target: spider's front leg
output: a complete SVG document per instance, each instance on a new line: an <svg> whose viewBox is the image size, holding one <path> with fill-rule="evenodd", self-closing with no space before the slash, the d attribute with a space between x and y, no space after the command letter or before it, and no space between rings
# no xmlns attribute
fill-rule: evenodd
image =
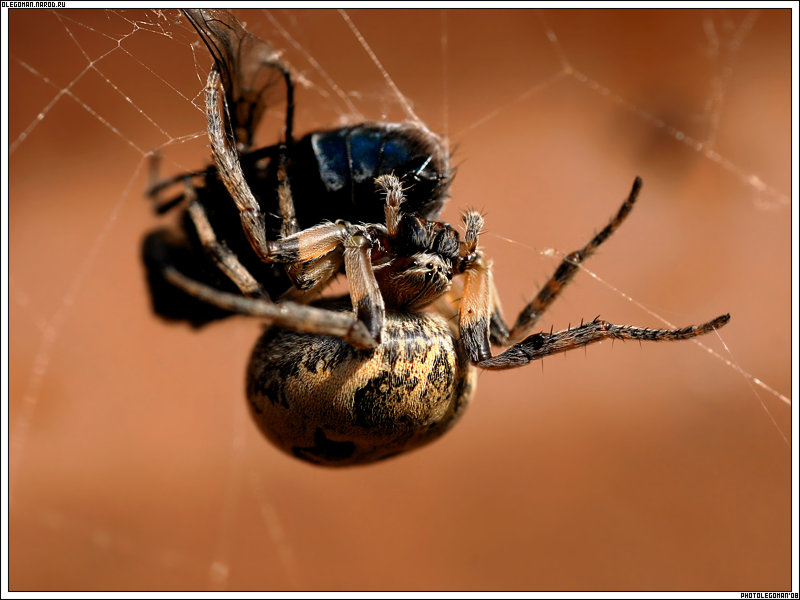
<svg viewBox="0 0 800 600"><path fill-rule="evenodd" d="M232 135L227 131L220 107L220 77L215 67L209 73L206 88L206 108L208 124L208 132L213 157L219 176L237 207L244 232L251 247L262 261L287 263L286 272L300 294L307 294L325 285L338 271L340 261L322 257L328 249L314 257L304 256L302 251L298 252L288 244L279 244L268 239L263 212L246 181ZM287 142L278 146L278 198L282 221L281 234L286 239L300 233L286 169L286 156L288 144L292 142L290 112L287 116L286 130ZM303 238L313 243L321 243L327 248L324 237L331 231L327 230L320 232L313 232ZM291 80L287 79L289 110L292 105ZM334 244L339 241L336 237L339 232L334 230ZM290 296L298 295L291 291Z"/></svg>
<svg viewBox="0 0 800 600"><path fill-rule="evenodd" d="M220 86L220 76L215 66L209 72L206 87L206 108L208 133L213 157L219 176L237 207L244 232L252 248L259 257L266 262L271 262L264 216L260 206L246 182L233 140L226 130L220 108L219 90Z"/></svg>
<svg viewBox="0 0 800 600"><path fill-rule="evenodd" d="M706 334L725 325L731 319L728 314L722 315L704 324L677 329L651 329L616 325L597 319L577 327L553 333L536 333L511 346L497 356L491 356L490 329L493 316L496 312L496 293L492 279L491 264L481 257L475 241L473 254L465 263L463 270L465 277L464 291L459 316L461 339L473 363L482 368L499 370L519 367L553 354L564 352L607 339L630 339L656 341L682 340ZM469 212L465 219L470 229L470 219L476 219ZM602 232L593 241L598 239Z"/></svg>
<svg viewBox="0 0 800 600"><path fill-rule="evenodd" d="M288 299L296 299L310 296L314 292L323 288L339 271L342 261L328 255L306 261L290 263L285 266L285 270L293 285L282 297ZM281 234L283 238L293 235L301 231L296 215L295 207L287 170L287 146L282 144L279 150L277 174L277 190L278 202L281 218Z"/></svg>
<svg viewBox="0 0 800 600"><path fill-rule="evenodd" d="M346 275L348 280L353 308L357 319L364 324L377 345L380 341L385 315L385 308L383 298L373 272L371 260L371 241L363 228L344 223L324 223L319 225L267 244L270 260L297 265L312 263L313 267L312 274L323 270L334 275L343 261ZM343 256L339 254L341 248Z"/></svg>
<svg viewBox="0 0 800 600"><path fill-rule="evenodd" d="M164 276L175 286L203 301L228 311L267 318L279 326L306 332L333 335L343 338L358 348L375 348L380 341L385 315L383 299L372 271L369 239L359 228L348 224L333 224L327 223L297 233L277 241L269 242L270 256L277 263L300 263L311 260L328 259L338 267L343 261L350 288L354 315L307 306L287 301L276 303L265 297L245 298L223 292L186 277L171 266L164 269ZM202 218L196 221L199 231L207 234L204 244L221 268L247 296L256 296L248 291L252 278L232 253L217 244L211 228L205 229ZM220 250L222 254L216 255L212 249Z"/></svg>
<svg viewBox="0 0 800 600"><path fill-rule="evenodd" d="M229 311L269 318L275 325L307 332L340 336L359 348L374 348L380 341L385 312L383 301L371 267L370 241L362 229L345 223L338 224L326 223L273 240L267 238L264 216L259 204L246 182L232 138L226 133L220 109L218 72L212 67L206 86L206 106L212 153L220 177L238 209L243 229L253 250L263 262L288 264L290 275L292 265L311 264L305 272L310 273L313 281L309 287L316 287L336 273L343 261L350 286L355 316L289 302L274 303L267 298L243 298L220 291L193 280L171 267L164 267L164 275L173 285L206 302ZM246 295L254 295L253 281L234 256L219 245L202 211L190 212L206 248L222 271L226 273ZM291 193L283 167L278 190L285 234L297 230Z"/></svg>

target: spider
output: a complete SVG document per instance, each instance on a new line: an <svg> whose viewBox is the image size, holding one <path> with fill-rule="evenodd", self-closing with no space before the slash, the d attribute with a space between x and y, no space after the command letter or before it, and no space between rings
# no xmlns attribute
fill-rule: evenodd
<svg viewBox="0 0 800 600"><path fill-rule="evenodd" d="M234 314L257 316L271 324L254 346L247 373L247 393L252 415L268 439L286 452L313 463L334 466L369 463L415 448L438 438L461 417L474 389L476 369L508 369L606 339L683 340L714 331L730 321L727 313L701 325L669 330L615 325L599 319L557 332L528 334L586 260L625 220L637 199L642 183L638 177L618 212L586 245L566 256L542 288L509 328L502 315L490 264L478 245L484 218L473 210L463 214L464 237L448 224L437 220L453 175L439 139L419 124L369 123L313 133L296 142L293 137L294 86L291 72L267 43L248 32L228 11L188 9L185 13L216 59L205 84L205 99L213 166L160 183L154 165L151 189L159 213L181 205L181 228L156 230L146 237L143 250L154 311L165 318L186 320L196 326ZM251 151L254 130L266 106L266 96L277 78L285 81L287 109L282 143ZM342 270L346 275L351 296L310 301ZM182 182L185 190L174 199L162 202L159 194L170 185ZM494 356L491 345L509 346Z"/></svg>

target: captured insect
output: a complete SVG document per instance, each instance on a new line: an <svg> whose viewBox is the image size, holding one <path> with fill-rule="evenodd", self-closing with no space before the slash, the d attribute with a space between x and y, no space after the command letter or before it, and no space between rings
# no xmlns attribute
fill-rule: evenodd
<svg viewBox="0 0 800 600"><path fill-rule="evenodd" d="M292 73L269 44L248 32L231 13L221 10L185 10L185 14L215 58L204 93L213 164L205 169L160 181L154 159L149 193L159 213L179 208L179 227L152 231L142 243L153 311L166 319L186 321L197 327L236 314L260 317L271 325L256 343L247 371L247 396L254 418L269 440L291 455L317 464L337 466L374 462L420 446L439 437L461 417L474 390L476 369L508 369L609 338L659 341L688 339L714 331L730 321L727 313L701 325L670 330L620 326L597 319L563 331L527 335L590 255L623 223L637 199L642 183L638 177L618 212L586 245L568 255L510 328L503 318L491 268L478 243L484 219L474 210L463 214L464 239L449 224L436 220L447 198L453 175L442 140L418 123L369 122L312 133L294 140L294 85ZM268 104L269 91L284 87L286 108L283 140L272 146L254 149L254 132ZM346 275L351 297L314 300L341 271ZM164 189L180 183L184 189L172 199L162 199ZM493 356L492 345L509 347Z"/></svg>

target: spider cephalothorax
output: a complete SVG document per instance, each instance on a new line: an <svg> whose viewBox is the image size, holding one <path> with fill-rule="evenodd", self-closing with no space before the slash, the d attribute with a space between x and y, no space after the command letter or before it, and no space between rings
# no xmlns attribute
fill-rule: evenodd
<svg viewBox="0 0 800 600"><path fill-rule="evenodd" d="M522 310L510 329L502 316L490 264L478 247L483 218L473 210L463 214L464 239L450 225L437 220L453 175L440 140L420 124L368 123L310 134L295 143L292 132L294 97L291 73L267 43L251 36L228 11L185 11L216 59L206 85L206 112L214 166L151 187L153 197L169 184L184 181L184 193L158 205L160 211L183 204L182 229L153 231L145 240L144 255L154 308L160 315L200 325L234 313L261 317L272 324L255 347L248 370L248 397L255 419L270 440L293 455L323 465L348 465L375 461L418 446L438 437L460 418L474 388L475 368L506 369L606 339L677 340L703 335L728 323L728 314L701 325L671 330L618 326L598 319L558 332L528 334L586 260L624 222L640 193L639 178L616 214L586 245L567 255L537 295ZM277 78L285 80L287 105L284 141L273 146L251 151L253 131L263 111L268 83ZM308 301L342 271L347 275L351 300ZM492 344L509 347L493 357ZM220 105L220 88L228 110Z"/></svg>
<svg viewBox="0 0 800 600"><path fill-rule="evenodd" d="M462 272L460 260L464 247L456 230L446 223L426 220L422 215L402 212L403 192L399 179L394 175L385 175L377 178L376 183L384 191L386 199L385 227L372 227L374 234L371 257L372 269L386 306L399 309L419 310L450 291L454 274Z"/></svg>

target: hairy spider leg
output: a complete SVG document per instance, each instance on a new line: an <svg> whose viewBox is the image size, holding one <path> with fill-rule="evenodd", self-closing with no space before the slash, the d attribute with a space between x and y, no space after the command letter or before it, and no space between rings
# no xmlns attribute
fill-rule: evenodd
<svg viewBox="0 0 800 600"><path fill-rule="evenodd" d="M348 236L345 244L344 257L345 269L348 279L353 306L358 320L365 324L369 333L380 344L385 317L385 311L384 300L373 272L371 261L371 245L368 239L360 235Z"/></svg>
<svg viewBox="0 0 800 600"><path fill-rule="evenodd" d="M269 298L268 294L259 283L241 263L236 255L226 246L219 242L204 208L196 199L196 193L189 180L186 180L184 196L188 201L187 211L191 218L205 252L209 254L216 265L239 289L245 296L256 298Z"/></svg>
<svg viewBox="0 0 800 600"><path fill-rule="evenodd" d="M282 297L288 299L301 299L310 295L325 286L339 271L341 264L341 257L330 254L306 261L290 263L285 265L285 270L293 285ZM278 202L281 218L281 236L285 238L300 232L300 227L296 216L294 202L287 170L287 146L281 144L278 157L277 180L278 184L277 188Z"/></svg>
<svg viewBox="0 0 800 600"><path fill-rule="evenodd" d="M384 303L372 270L369 240L351 231L354 227L341 224L322 224L268 244L268 262L289 263L303 262L327 256L339 266L343 261L350 288L350 294L356 318L366 332L367 337L348 333L343 336L337 319L332 325L333 329L329 330L316 316L309 324L301 322L305 314L317 315L315 311L293 311L299 304L287 301L276 304L265 296L256 297L264 306L256 308L246 303L232 303L227 294L186 277L169 267L164 268L165 277L182 290L222 309L270 318L275 324L309 332L342 336L358 348L373 348L379 343L385 315ZM252 284L258 285L246 269L228 249L218 243L201 207L196 225L204 246L221 269L247 296ZM324 310L333 315L336 311ZM291 307L289 311L281 307ZM266 307L271 304L275 309Z"/></svg>
<svg viewBox="0 0 800 600"><path fill-rule="evenodd" d="M227 134L224 127L219 102L220 76L215 66L209 73L206 88L206 100L207 126L213 158L220 177L239 211L243 229L250 244L261 260L268 259L269 251L264 216L260 207L245 179L233 141Z"/></svg>
<svg viewBox="0 0 800 600"><path fill-rule="evenodd" d="M200 211L192 213L203 243L223 272L230 277L239 288L250 297L246 298L218 290L185 276L173 267L165 266L163 272L166 279L181 290L203 301L228 311L266 318L279 326L312 333L339 336L358 348L373 348L379 343L385 312L382 298L372 272L368 240L358 235L351 235L343 225L330 225L316 228L327 228L323 236L316 236L318 244L310 243L303 248L313 247L317 252L330 252L340 245L344 247L344 265L351 287L351 295L355 316L287 301L273 303L266 295L255 297L261 288L231 251L219 244L199 204L194 203L189 206L198 206ZM276 243L288 241L288 246L276 254L285 259L302 260L302 256L314 256L313 252L300 252L297 238L310 235L308 230ZM333 233L339 237L333 244Z"/></svg>
<svg viewBox="0 0 800 600"><path fill-rule="evenodd" d="M592 238L584 247L569 254L561 262L553 274L540 290L533 300L522 309L513 328L509 331L499 311L499 304L495 305L498 309L492 314L492 325L493 341L500 345L506 345L511 341L517 341L530 331L542 315L573 278L582 262L591 256L601 244L615 232L628 215L637 199L642 186L642 179L636 176L631 191L616 214L603 229ZM492 293L497 297L496 291Z"/></svg>
<svg viewBox="0 0 800 600"><path fill-rule="evenodd" d="M464 286L460 280L454 279L451 289L432 303L434 310L445 318L457 334L459 329L460 311L461 302L464 292ZM500 314L499 294L493 276L489 281L491 296L492 313L490 321L490 340L493 345L504 345L503 340L508 340L508 329Z"/></svg>
<svg viewBox="0 0 800 600"><path fill-rule="evenodd" d="M490 340L490 323L493 310L492 300L494 287L491 264L482 257L478 250L478 240L483 224L483 217L475 211L467 211L461 216L465 227L464 241L460 243L459 254L461 261L459 269L465 276L464 288L459 309L459 325L462 341L472 362L477 363L484 359L491 357Z"/></svg>
<svg viewBox="0 0 800 600"><path fill-rule="evenodd" d="M398 234L398 228L401 218L401 205L404 200L404 195L402 185L399 179L394 175L382 175L375 180L376 185L382 188L385 194L385 205L384 212L387 231L390 237L395 238Z"/></svg>
<svg viewBox="0 0 800 600"><path fill-rule="evenodd" d="M493 311L492 302L492 273L490 263L481 258L474 261L466 268L464 290L459 311L459 325L461 340L471 361L476 364L480 364L484 360L491 358L490 331L490 322Z"/></svg>
<svg viewBox="0 0 800 600"><path fill-rule="evenodd" d="M461 307L459 313L459 325L462 341L469 357L478 367L488 369L505 369L519 367L553 354L567 351L607 339L633 339L653 341L682 340L706 334L723 326L731 319L728 314L722 315L704 324L677 329L652 329L616 325L597 319L577 327L554 333L536 333L511 346L497 356L491 356L490 335L490 322L495 312L493 303L496 293L492 278L491 265L480 256L475 242L473 258L467 261L464 267L465 281ZM575 253L584 258L586 247L591 251L611 233L628 212L640 185L638 178L630 197L615 219L583 249ZM549 298L544 307L548 306L554 298ZM577 268L576 263L564 263L570 266Z"/></svg>
<svg viewBox="0 0 800 600"><path fill-rule="evenodd" d="M616 325L597 319L577 327L553 333L537 333L510 347L499 355L477 362L478 367L493 370L499 370L519 367L550 355L568 351L607 339L662 341L684 340L706 334L720 328L729 322L730 314L724 314L704 324L671 330L665 329L651 329Z"/></svg>
<svg viewBox="0 0 800 600"><path fill-rule="evenodd" d="M350 313L334 311L287 301L279 303L274 303L267 299L249 298L221 291L187 277L174 268L168 266L163 269L164 277L173 285L202 301L233 313L264 318L279 327L316 334L329 335L340 337L355 347L364 349L376 347L377 343L364 324Z"/></svg>
<svg viewBox="0 0 800 600"><path fill-rule="evenodd" d="M218 72L213 68L209 74L206 89L206 104L209 138L211 142L212 154L222 182L236 205L246 237L257 256L264 262L276 262L283 263L306 262L329 253L343 240L341 226L325 223L300 232L294 216L294 206L285 167L285 157L280 158L279 173L279 202L283 216L282 231L291 233L280 240L274 241L267 238L264 216L260 206L245 180L237 151L230 136L226 133L219 104L219 90L221 86ZM301 283L300 289L311 287Z"/></svg>

